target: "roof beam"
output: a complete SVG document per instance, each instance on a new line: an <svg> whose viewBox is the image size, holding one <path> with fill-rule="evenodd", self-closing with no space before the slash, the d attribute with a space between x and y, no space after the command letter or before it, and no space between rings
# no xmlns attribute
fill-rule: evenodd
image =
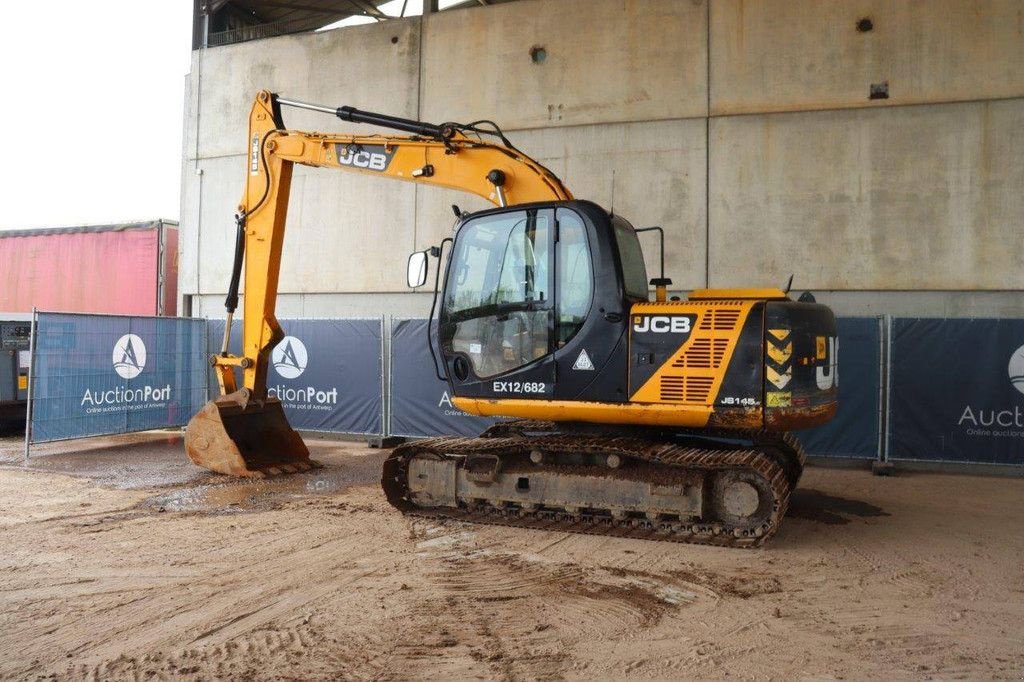
<svg viewBox="0 0 1024 682"><path fill-rule="evenodd" d="M228 0L208 0L202 4L203 13L207 14L214 14L230 1Z"/></svg>
<svg viewBox="0 0 1024 682"><path fill-rule="evenodd" d="M268 23L258 12L239 0L226 0L218 9L218 10L227 5L231 5L241 11L247 12L259 22L262 23Z"/></svg>
<svg viewBox="0 0 1024 682"><path fill-rule="evenodd" d="M359 9L363 14L379 20L384 19L389 19L390 17L379 10L374 4L365 2L362 0L347 0L348 4Z"/></svg>
<svg viewBox="0 0 1024 682"><path fill-rule="evenodd" d="M260 0L260 4L265 6L299 10L330 15L336 15L345 13L345 10L333 9L308 5L286 2L279 2L275 0Z"/></svg>

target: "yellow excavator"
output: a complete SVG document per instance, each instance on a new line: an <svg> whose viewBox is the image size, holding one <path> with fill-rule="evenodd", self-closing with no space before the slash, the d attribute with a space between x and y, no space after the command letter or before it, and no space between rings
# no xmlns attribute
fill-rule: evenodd
<svg viewBox="0 0 1024 682"><path fill-rule="evenodd" d="M411 288L426 283L429 256L438 258L430 344L457 406L469 414L506 417L475 438L445 437L413 441L394 449L384 464L382 483L388 501L404 513L485 523L732 546L759 546L777 531L806 458L790 431L827 423L837 411L838 344L834 314L807 293L796 302L780 289L699 289L683 300L666 296L671 281L664 276L664 235L659 228L635 229L627 220L587 201L576 200L552 172L514 147L494 122L432 124L354 109L307 104L263 91L257 95L249 119L247 184L236 218L237 237L222 351L212 358L222 394L193 417L186 430L186 451L195 464L233 476L261 476L311 468L310 454L267 386L268 359L284 334L274 315L293 164L340 169L467 191L489 200L496 208L458 215L454 237L409 258L407 277ZM346 121L389 128L405 135L320 134L286 129L280 112L284 105L324 112ZM649 281L638 234L649 229L661 234L661 273ZM245 286L241 355L227 352L244 258Z"/></svg>

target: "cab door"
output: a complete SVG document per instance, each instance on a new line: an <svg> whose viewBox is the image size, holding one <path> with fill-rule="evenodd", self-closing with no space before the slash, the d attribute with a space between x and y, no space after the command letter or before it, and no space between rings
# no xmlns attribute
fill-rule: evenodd
<svg viewBox="0 0 1024 682"><path fill-rule="evenodd" d="M532 208L491 213L469 220L459 230L449 268L440 318L440 339L453 392L456 396L505 398L549 398L554 394L555 366L551 355L554 345L554 210L550 208Z"/></svg>
<svg viewBox="0 0 1024 682"><path fill-rule="evenodd" d="M624 402L629 399L626 390L628 343L626 332L630 306L637 301L647 299L647 281L642 252L634 229L622 217L614 216L587 202L574 202L569 206L561 207L556 211L557 224L555 272L555 353L557 385L555 399L569 401Z"/></svg>

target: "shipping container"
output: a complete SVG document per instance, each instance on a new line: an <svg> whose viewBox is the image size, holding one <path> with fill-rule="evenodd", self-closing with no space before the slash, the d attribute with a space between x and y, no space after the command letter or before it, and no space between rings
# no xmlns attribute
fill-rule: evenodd
<svg viewBox="0 0 1024 682"><path fill-rule="evenodd" d="M151 221L109 225L0 231L0 311L30 313L34 307L38 310L68 312L176 316L177 286L178 224L172 221L155 220Z"/></svg>
<svg viewBox="0 0 1024 682"><path fill-rule="evenodd" d="M0 313L0 429L14 425L24 424L28 388L30 357L31 315L12 313Z"/></svg>

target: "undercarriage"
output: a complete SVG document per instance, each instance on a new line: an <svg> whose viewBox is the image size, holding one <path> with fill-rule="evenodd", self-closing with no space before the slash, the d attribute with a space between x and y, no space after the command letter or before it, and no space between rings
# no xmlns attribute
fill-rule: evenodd
<svg viewBox="0 0 1024 682"><path fill-rule="evenodd" d="M758 431L674 431L523 421L498 423L476 438L444 437L413 442L396 448L385 463L382 483L390 503L405 513L427 517L554 530L739 547L759 547L778 530L806 458L801 447L791 435Z"/></svg>

